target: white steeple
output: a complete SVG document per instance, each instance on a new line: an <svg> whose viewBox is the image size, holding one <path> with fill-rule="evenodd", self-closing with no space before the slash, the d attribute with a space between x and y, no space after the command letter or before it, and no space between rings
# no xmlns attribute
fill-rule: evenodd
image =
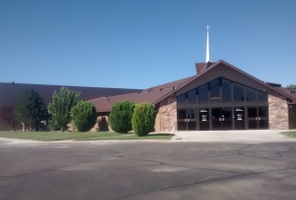
<svg viewBox="0 0 296 200"><path fill-rule="evenodd" d="M207 34L206 49L206 63L210 62L210 48L209 33L209 28L210 28L207 24L206 28Z"/></svg>

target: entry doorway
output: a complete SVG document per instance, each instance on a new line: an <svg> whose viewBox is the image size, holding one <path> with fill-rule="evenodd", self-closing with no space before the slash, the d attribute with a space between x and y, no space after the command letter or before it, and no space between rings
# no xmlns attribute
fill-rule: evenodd
<svg viewBox="0 0 296 200"><path fill-rule="evenodd" d="M184 109L182 110L178 110L178 130L195 130L197 129L196 124L196 109Z"/></svg>
<svg viewBox="0 0 296 200"><path fill-rule="evenodd" d="M195 108L186 108L177 110L178 121L178 130L234 130L257 129L269 129L268 110L268 106L236 106L233 107L229 106L223 107L217 107Z"/></svg>
<svg viewBox="0 0 296 200"><path fill-rule="evenodd" d="M220 108L212 108L212 129L215 130L229 130L233 129L232 124L232 108L230 107L222 107Z"/></svg>
<svg viewBox="0 0 296 200"><path fill-rule="evenodd" d="M249 107L248 110L248 129L267 129L269 128L268 121L268 107Z"/></svg>
<svg viewBox="0 0 296 200"><path fill-rule="evenodd" d="M246 129L245 114L245 108L243 107L235 107L234 110L234 125L236 130L241 130Z"/></svg>
<svg viewBox="0 0 296 200"><path fill-rule="evenodd" d="M199 111L199 130L210 130L210 123L209 112L209 108L200 108Z"/></svg>

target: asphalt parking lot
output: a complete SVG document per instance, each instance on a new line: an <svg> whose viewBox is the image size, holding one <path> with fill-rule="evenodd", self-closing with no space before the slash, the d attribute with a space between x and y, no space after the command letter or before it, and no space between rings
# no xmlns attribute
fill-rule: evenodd
<svg viewBox="0 0 296 200"><path fill-rule="evenodd" d="M49 199L152 199L262 199L295 199L296 193L296 142L289 142L248 143L188 142L174 142L170 141L164 142L155 141L137 142L72 142L46 143L38 142L18 143L0 142L0 199Z"/></svg>

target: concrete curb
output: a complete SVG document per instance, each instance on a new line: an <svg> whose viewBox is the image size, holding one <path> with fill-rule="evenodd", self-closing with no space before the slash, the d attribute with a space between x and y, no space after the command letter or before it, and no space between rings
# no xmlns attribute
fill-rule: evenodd
<svg viewBox="0 0 296 200"><path fill-rule="evenodd" d="M131 143L150 142L155 142L164 143L171 142L171 140L147 140L149 139L143 140L68 140L50 141L46 141L30 140L22 139L6 138L0 137L0 145L2 141L5 144L53 144L72 143L94 143Z"/></svg>

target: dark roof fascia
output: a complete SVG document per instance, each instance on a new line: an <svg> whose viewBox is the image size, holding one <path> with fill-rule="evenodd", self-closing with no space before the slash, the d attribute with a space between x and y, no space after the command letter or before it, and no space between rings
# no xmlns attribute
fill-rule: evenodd
<svg viewBox="0 0 296 200"><path fill-rule="evenodd" d="M173 87L171 88L177 87L178 89L179 85L174 84L175 82L180 81L184 79L189 79L189 81L193 78L197 76L195 75L196 76L191 76L173 81L159 85L144 89L139 89L138 92L129 92L122 95L124 95L133 94L142 92L152 90L156 88L160 88ZM170 95L177 90L173 89L173 90L159 99L153 102L150 103L152 104L156 104L166 97ZM89 101L93 101L104 98L109 98L107 97L101 97L97 98L89 100ZM108 97L110 97L110 98L118 96L123 96L121 95L113 95ZM188 81L186 81L185 83L186 85Z"/></svg>
<svg viewBox="0 0 296 200"><path fill-rule="evenodd" d="M169 96L173 94L173 93L178 91L184 87L188 84L192 82L203 75L204 74L212 68L212 66L216 64L218 62L214 63L213 63L207 67L205 71L204 69L200 74L193 76L192 77L192 78L185 82L181 85L175 90L169 93L161 98L155 102L154 101L154 105L158 103Z"/></svg>
<svg viewBox="0 0 296 200"><path fill-rule="evenodd" d="M185 78L170 82L156 86L142 90L139 90L139 92L135 92L123 94L126 98L126 96L135 94L141 92L139 93L155 89L156 88L171 88L172 91L168 91L167 93L160 97L156 100L152 101L148 101L155 107L157 103L166 98L176 91L176 89L185 84L185 85L189 82L194 78L197 76L191 76ZM101 97L90 100L89 101L89 102L93 102L97 100L105 99L110 98L115 98L123 95L115 95L113 96L109 96ZM98 112L109 112L112 110L106 109L105 110L101 110ZM185 81L182 84L178 83L179 81L183 81L181 80ZM125 99L124 96L123 99Z"/></svg>
<svg viewBox="0 0 296 200"><path fill-rule="evenodd" d="M171 95L176 92L180 89L184 87L184 86L188 84L192 81L196 79L197 75L189 77L188 76L189 80L188 80L179 86L174 90L173 90L160 98L157 100L151 103L155 106L157 103L158 103Z"/></svg>
<svg viewBox="0 0 296 200"><path fill-rule="evenodd" d="M260 84L263 86L267 87L270 90L274 91L279 94L285 97L291 101L295 100L294 99L294 97L290 95L285 93L279 89L271 86L269 85L257 78L232 65L223 60L219 60L217 63L217 65L211 67L209 70L214 67L218 65L219 64L223 64L228 67L247 77Z"/></svg>
<svg viewBox="0 0 296 200"><path fill-rule="evenodd" d="M271 86L269 87L272 91L273 90L280 94L284 96L292 102L294 101L295 102L296 101L295 97L294 97L289 94L284 92L277 88L275 88Z"/></svg>

